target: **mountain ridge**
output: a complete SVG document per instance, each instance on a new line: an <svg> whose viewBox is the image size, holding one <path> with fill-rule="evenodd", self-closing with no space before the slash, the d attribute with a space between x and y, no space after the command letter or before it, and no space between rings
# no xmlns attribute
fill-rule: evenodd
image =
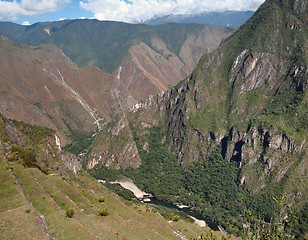
<svg viewBox="0 0 308 240"><path fill-rule="evenodd" d="M21 45L2 39L3 55L12 62L9 66L4 60L1 80L3 89L1 110L5 116L28 122L47 126L57 130L64 145L70 143L70 139L87 139L94 133L96 128L110 120L113 113L121 112L121 108L126 109L146 99L147 96L163 91L175 84L190 73L201 55L216 48L221 40L231 33L232 29L195 25L200 31L188 36L186 27L177 23L177 29L183 30L182 35L183 46L175 45L179 52L178 56L169 49L168 44L160 38L172 25L165 26L163 30L157 30L156 37L152 37L148 33L154 29L147 30L147 26L143 25L138 26L121 23L76 20L72 21L67 20L63 22L38 23L28 27L9 23L8 24L0 23L0 29L4 29L9 26L5 31L16 38L32 39L36 41L28 44L36 44L60 31L64 32L64 27L73 27L71 31L79 30L88 26L93 33L92 23L101 27L102 23L109 32L127 26L131 28L129 35L133 33L135 28L145 29L141 34L147 40L147 44L137 39L136 44L127 49L128 54L112 74L105 73L95 66L80 68L61 50L47 44L33 46ZM92 34L82 34L90 39L83 43L89 47L80 47L78 51L87 51L91 45ZM23 56L19 56L19 50L23 49ZM116 37L117 33L115 31L110 38ZM100 52L93 48L90 52ZM74 30L76 24L81 26ZM19 31L22 26L24 33ZM96 43L101 38L96 37ZM14 81L16 86L11 86ZM74 50L77 45L75 41ZM8 88L12 89L11 94ZM172 36L168 41L172 41Z"/></svg>
<svg viewBox="0 0 308 240"><path fill-rule="evenodd" d="M156 25L164 24L169 22L182 23L190 23L209 24L219 26L240 26L248 19L253 15L253 11L227 11L225 12L207 12L196 14L182 14L168 15L159 17L155 17L151 19L144 22L145 24Z"/></svg>
<svg viewBox="0 0 308 240"><path fill-rule="evenodd" d="M128 55L128 50L131 46L136 45L141 42L144 42L151 47L151 39L154 37L162 38L172 53L178 56L182 45L186 39L188 35L194 34L204 28L204 24L181 24L169 23L162 26L151 26L143 24L131 24L119 22L91 20L83 20L78 19L74 20L68 20L53 22L37 23L30 26L22 26L17 24L7 23L0 23L0 32L8 37L17 43L25 43L31 45L38 45L41 43L51 43L56 45L80 67L84 67L90 65L95 65L104 71L112 74L120 64L124 57ZM219 31L227 28L211 26ZM74 41L69 40L74 38Z"/></svg>
<svg viewBox="0 0 308 240"><path fill-rule="evenodd" d="M241 228L237 215L231 216L237 211L236 206L245 206L252 209L258 215L263 215L268 222L276 213L276 204L273 198L277 199L281 193L285 193L284 198L289 207L298 207L304 211L307 198L307 121L307 10L307 1L266 1L246 23L221 43L219 48L203 56L192 74L160 96L148 98L145 102L130 108L131 113L127 114L129 125L119 127L117 123L107 126L107 131L117 131L116 137L106 133L104 137L116 145L115 138L120 139L123 133L131 129L141 158L140 170L125 170L128 176L133 177L146 191L172 201L173 196L187 204L192 204L201 211L211 209L215 214L205 211L204 216L213 217L230 231L237 231ZM222 199L216 201L215 194L220 196L226 193L221 185L222 192L211 193L212 189L199 189L188 182L206 181L211 177L199 170L204 169L217 175L216 168L218 172L225 171L227 176L221 174L219 179L231 178L235 200L233 204ZM117 155L114 151L103 154L97 151L87 159L98 164L94 171L100 171L99 165L107 162L112 153L114 157L112 163L117 166ZM182 174L173 176L168 169L173 166L175 161L183 167ZM161 177L158 183L137 178L146 174L153 177L170 175L170 179ZM178 179L177 193L169 193L168 187L172 178ZM219 208L232 224L225 223L219 212L213 210ZM153 144L159 144L158 153L152 152ZM162 173L150 167L151 161ZM305 230L297 235L305 237ZM215 166L215 161L220 162L221 166ZM229 170L220 170L225 165ZM176 168L174 174L182 171ZM159 153L163 157L159 163ZM219 201L225 204L219 207ZM165 151L169 151L170 155L166 155ZM213 189L221 187L213 185ZM214 167L208 170L209 165Z"/></svg>

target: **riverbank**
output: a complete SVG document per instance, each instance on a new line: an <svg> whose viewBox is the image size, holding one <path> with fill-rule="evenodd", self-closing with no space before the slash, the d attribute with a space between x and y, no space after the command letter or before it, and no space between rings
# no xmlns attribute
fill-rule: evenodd
<svg viewBox="0 0 308 240"><path fill-rule="evenodd" d="M131 179L125 178L127 179L119 181L111 182L109 183L114 184L119 184L124 188L131 191L135 196L138 199L143 199L144 197L150 195L141 190L135 185Z"/></svg>
<svg viewBox="0 0 308 240"><path fill-rule="evenodd" d="M124 188L131 191L135 196L138 199L147 199L146 196L149 196L149 194L148 194L137 187L131 179L127 178L124 179L120 181L110 182L112 184L119 184ZM204 220L200 220L194 217L189 215L190 218L194 220L194 223L198 225L200 227L206 227L206 223ZM186 208L189 208L189 206L183 205L176 205L178 209L180 209L182 210ZM151 200L147 201L147 202L151 203Z"/></svg>

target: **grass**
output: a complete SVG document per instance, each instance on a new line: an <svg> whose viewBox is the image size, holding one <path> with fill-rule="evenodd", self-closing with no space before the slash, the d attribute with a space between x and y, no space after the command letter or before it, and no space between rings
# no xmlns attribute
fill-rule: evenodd
<svg viewBox="0 0 308 240"><path fill-rule="evenodd" d="M168 223L159 213L147 212L144 205L127 204L118 196L108 190L102 185L85 173L78 175L70 175L70 180L68 181L54 174L50 175L46 175L34 168L24 168L21 164L13 163L14 172L18 178L26 196L40 213L44 215L49 230L56 239L115 239L117 232L119 235L119 239L142 239L146 238L155 239L178 239L171 231L181 231L185 236L194 237L198 236L207 229L202 229L192 223L181 220L177 222ZM18 193L18 189L14 183L14 179L11 171L4 167L5 164L0 164L0 176L10 180L2 185L1 192L3 196L4 190L8 192L7 199L2 202L2 213L0 213L0 236L4 239L43 239L44 234L44 230L37 227L40 223L34 211L28 204L25 199ZM72 207L76 214L71 218L66 217L65 208ZM109 210L109 215L103 217L99 216L99 208L105 208ZM10 199L18 199L18 195L20 199L11 206L8 203ZM101 204L98 200L102 194L105 198L105 202ZM14 186L11 190L7 191L9 185ZM39 232L31 237L33 231ZM9 207L12 211L4 211ZM13 222L18 222L14 226Z"/></svg>
<svg viewBox="0 0 308 240"><path fill-rule="evenodd" d="M7 212L0 213L0 239L38 239L36 240L44 239L48 240L49 238L45 232L43 228L39 219L33 211L26 213L26 210L30 207L25 205L19 208L17 208Z"/></svg>
<svg viewBox="0 0 308 240"><path fill-rule="evenodd" d="M176 224L183 224L174 226L175 223L169 223L158 213L147 212L145 206L141 204L136 205L132 202L128 203L84 172L74 173L61 167L61 162L56 163L60 170L55 167L50 169L49 174L40 170L39 166L29 167L22 166L24 156L20 155L20 160L8 163L4 159L1 151L0 160L0 198L0 239L48 239L40 220L36 213L43 215L50 233L57 239L115 239L118 233L119 239L179 239L171 232L180 230L187 236L198 237L204 230L191 223L180 220ZM17 132L24 131L26 141L31 145L33 153L38 157L45 156L44 163L49 166L60 160L53 156L46 156L42 153L45 149L45 145L49 135L48 131L41 132L39 128L32 127L21 123L15 123L19 126ZM75 215L71 218L66 216L66 209L73 209ZM109 213L107 216L99 216L100 209L107 209ZM13 174L15 174L22 189L18 187ZM33 139L36 133L41 136L37 140ZM0 120L0 127L5 126L5 122ZM8 138L5 142L12 147L12 144ZM104 195L104 203L98 200ZM7 136L1 137L1 142Z"/></svg>
<svg viewBox="0 0 308 240"><path fill-rule="evenodd" d="M120 239L144 239L144 237L152 239L178 239L171 231L181 231L185 236L198 237L204 229L200 229L197 225L181 220L177 222L168 223L164 218L157 213L147 212L144 205L127 204L118 196L108 190L95 180L86 174L74 175L69 172L70 180L68 181L54 174L48 175L44 174L36 168L25 168L20 164L16 163L12 163L13 169L21 185L26 196L33 205L44 217L50 232L57 239L115 239L117 232ZM48 238L40 224L41 224L33 209L21 194L16 184L11 170L5 166L6 164L1 157L0 174L1 178L6 180L1 182L0 193L1 191L0 234L1 239L41 239ZM65 208L71 207L74 209L75 215L71 218L66 217ZM104 217L99 216L99 208L105 208L109 210L109 215ZM105 202L101 203L97 200L103 195L105 198Z"/></svg>
<svg viewBox="0 0 308 240"><path fill-rule="evenodd" d="M0 185L0 213L9 210L17 208L22 206L26 204L25 200L21 193L19 191L13 175L11 171L5 167L8 165L6 163L2 157L0 157L0 180L1 178Z"/></svg>
<svg viewBox="0 0 308 240"><path fill-rule="evenodd" d="M26 171L26 170L23 166L18 164L14 164L14 172L18 178L21 185L25 193L29 200L40 213L44 215L48 215L52 214L56 212L60 209L58 205L56 203L49 195L44 188L39 185L35 180L31 174L30 172Z"/></svg>
<svg viewBox="0 0 308 240"><path fill-rule="evenodd" d="M2 157L0 157L0 200L0 239L49 239L45 233L40 221L23 195L17 185L14 177L11 170L5 168L6 163Z"/></svg>

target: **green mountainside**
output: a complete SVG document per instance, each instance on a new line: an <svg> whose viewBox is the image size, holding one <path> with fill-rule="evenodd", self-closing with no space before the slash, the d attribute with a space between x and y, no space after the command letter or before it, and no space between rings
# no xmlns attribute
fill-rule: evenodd
<svg viewBox="0 0 308 240"><path fill-rule="evenodd" d="M117 87L111 89L110 99L116 100L117 111L110 111L110 119L100 126L92 137L78 133L78 120L71 131L76 144L68 145L65 149L75 153L83 153L78 161L74 155L62 152L57 145L57 134L52 130L1 118L1 165L0 173L6 181L2 182L0 222L0 233L5 239L22 238L23 234L30 237L38 223L43 221L37 212L44 215L48 230L42 226L38 235L49 233L57 239L95 238L106 239L144 239L176 239L182 235L192 239L201 235L200 228L183 220L168 223L158 214L140 205L120 199L81 170L80 163L94 178L114 181L124 176L129 177L143 190L155 196L158 200L187 205L196 210L205 218L213 222L225 231L247 239L308 239L308 157L307 153L308 99L307 93L308 79L308 57L307 0L267 0L244 25L221 43L218 49L202 57L192 74L175 86L156 96L150 96L142 102L123 108L119 94L121 80L129 78L119 70L115 78ZM186 25L168 24L157 27L85 20L76 20L51 23L40 23L27 27L5 23L0 24L1 31L16 42L29 44L54 43L67 55L81 66L94 64L109 72L113 72L130 47L142 41L151 47L154 37L163 38L170 52L177 55L188 34L201 29L201 25ZM26 233L21 232L24 228L12 224L20 214L23 220L30 216ZM57 75L54 79L64 79L56 65ZM69 113L71 109L68 104L66 119L70 119ZM78 146L79 140L84 140L84 147ZM87 96L92 96L93 91L89 88ZM105 202L99 200L101 196L105 197ZM127 192L122 195L131 198ZM209 235L206 239L215 239Z"/></svg>
<svg viewBox="0 0 308 240"><path fill-rule="evenodd" d="M117 157L125 152L124 146L132 139L127 139L129 131L136 144L141 160L140 167L135 169L127 168L118 172L132 178L141 187L158 198L172 202L180 202L198 209L204 217L213 219L227 231L237 234L247 234L251 237L269 233L257 227L260 222L254 221L254 235L244 227L246 212L269 223L278 224L287 226L292 221L292 233L280 232L274 229L279 236L292 234L299 239L307 239L308 161L306 140L308 136L307 59L308 36L307 25L307 1L291 0L271 0L264 3L249 20L232 35L222 42L219 48L212 53L204 55L191 75L161 96L151 97L106 127L103 140L112 141L115 151L103 152L96 151L95 155L88 155L87 161L94 165L94 175L106 171L99 162L118 169ZM292 212L298 217L295 221ZM117 139L123 139L119 145ZM129 123L120 125L125 121Z"/></svg>
<svg viewBox="0 0 308 240"><path fill-rule="evenodd" d="M119 66L122 60L128 53L128 49L132 46L143 42L152 47L152 38L156 37L162 39L166 44L168 49L178 57L182 46L188 35L195 34L203 29L205 25L199 24L178 24L172 23L159 26L152 26L141 24L130 24L118 22L113 22L93 20L64 20L66 21L37 23L30 26L21 26L17 24L0 22L0 32L12 40L17 43L25 43L31 45L38 45L44 43L51 43L56 45L80 67L95 65L106 72L111 73ZM228 31L232 32L234 28L213 27L220 31Z"/></svg>
<svg viewBox="0 0 308 240"><path fill-rule="evenodd" d="M80 164L74 156L60 150L56 143L55 131L47 128L7 119L0 115L0 148L1 152L0 159L0 175L1 179L0 186L0 239L135 239L142 239L146 238L155 239L195 239L203 234L210 235L210 228L201 228L191 220L186 218L169 221L167 213L158 212L148 206L137 201L125 200L112 192L81 169ZM216 232L213 236L220 238L223 234Z"/></svg>

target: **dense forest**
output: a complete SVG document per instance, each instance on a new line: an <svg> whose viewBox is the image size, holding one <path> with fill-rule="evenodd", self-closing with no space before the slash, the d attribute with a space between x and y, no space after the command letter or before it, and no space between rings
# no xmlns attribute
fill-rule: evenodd
<svg viewBox="0 0 308 240"><path fill-rule="evenodd" d="M261 219L265 222L279 222L282 209L280 203L276 200L281 198L281 184L274 187L264 189L258 196L254 197L242 188L239 182L239 169L236 162L228 162L224 160L221 154L221 146L216 147L209 156L204 160L193 162L183 168L178 164L177 159L173 154L169 152L165 143L163 127L153 127L148 129L150 133L137 137L136 133L134 136L142 162L141 166L137 169L115 170L98 165L93 169L89 171L96 178L113 181L117 179L120 175L124 175L130 178L143 190L154 195L158 199L173 203L182 203L191 207L200 212L205 219L209 219L221 226L228 232L238 235L242 235L245 231L242 224L248 219L245 219L245 213L249 213L257 219ZM302 233L308 229L307 206L304 206L302 211L297 211L297 216L292 226L294 234L300 239ZM130 199L132 195L126 191L121 191L119 187L109 186L126 199ZM284 206L284 211L292 211ZM144 147L144 143L148 143L147 147Z"/></svg>

